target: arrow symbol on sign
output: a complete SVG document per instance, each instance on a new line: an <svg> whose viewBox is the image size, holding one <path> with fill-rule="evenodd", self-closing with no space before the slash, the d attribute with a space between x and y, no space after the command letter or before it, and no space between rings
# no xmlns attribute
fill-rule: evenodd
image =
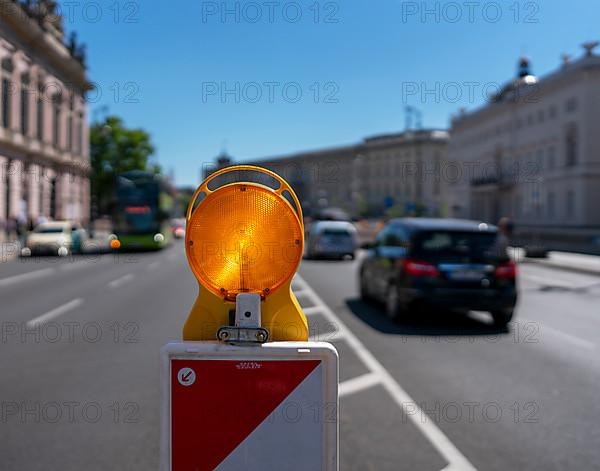
<svg viewBox="0 0 600 471"><path fill-rule="evenodd" d="M190 368L184 368L180 369L177 376L178 376L178 380L181 385L186 386L190 386L195 382L196 376L194 370Z"/></svg>

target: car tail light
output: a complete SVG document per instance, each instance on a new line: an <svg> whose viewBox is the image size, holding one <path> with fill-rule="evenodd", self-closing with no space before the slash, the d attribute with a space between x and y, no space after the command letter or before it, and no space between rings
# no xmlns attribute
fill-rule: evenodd
<svg viewBox="0 0 600 471"><path fill-rule="evenodd" d="M411 259L404 259L402 263L402 267L404 272L408 275L416 277L429 277L434 278L439 276L440 274L436 266L431 263L423 261Z"/></svg>
<svg viewBox="0 0 600 471"><path fill-rule="evenodd" d="M514 261L509 261L499 265L496 269L495 274L496 278L501 279L515 279L517 275L517 267Z"/></svg>

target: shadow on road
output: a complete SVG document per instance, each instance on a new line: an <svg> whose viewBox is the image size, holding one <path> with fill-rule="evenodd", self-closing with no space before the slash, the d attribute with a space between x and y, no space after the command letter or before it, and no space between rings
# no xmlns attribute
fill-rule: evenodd
<svg viewBox="0 0 600 471"><path fill-rule="evenodd" d="M415 313L401 323L392 321L386 317L383 307L376 304L367 303L358 299L348 299L346 303L351 312L364 322L373 328L383 333L395 335L413 336L481 336L505 334L510 334L509 328L497 327L480 319L473 317L466 312L446 311Z"/></svg>

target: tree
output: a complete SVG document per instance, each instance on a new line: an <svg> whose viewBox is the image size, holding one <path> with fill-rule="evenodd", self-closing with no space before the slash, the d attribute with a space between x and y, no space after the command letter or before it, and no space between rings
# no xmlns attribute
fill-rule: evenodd
<svg viewBox="0 0 600 471"><path fill-rule="evenodd" d="M160 173L160 168L158 164L151 162L150 158L155 152L150 135L142 129L129 129L125 127L122 119L116 116L109 116L102 122L94 123L90 129L91 161L92 168L91 189L96 209L99 214L106 214L110 212L111 202L114 196L116 176L123 172L135 170L143 170L155 173Z"/></svg>

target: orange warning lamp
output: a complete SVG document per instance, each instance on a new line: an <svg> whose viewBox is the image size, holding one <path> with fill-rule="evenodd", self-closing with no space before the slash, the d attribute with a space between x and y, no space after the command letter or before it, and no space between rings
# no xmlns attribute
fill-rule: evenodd
<svg viewBox="0 0 600 471"><path fill-rule="evenodd" d="M186 233L186 253L191 268L200 285L200 292L183 330L184 340L215 340L218 329L231 324L231 312L235 310L236 297L240 294L260 294L262 325L267 330L272 341L308 341L308 323L291 289L291 282L302 258L304 247L304 230L301 206L294 192L288 183L275 173L259 167L243 165L220 170L208 177L195 192L188 207ZM226 182L241 174L258 175L260 183L249 181ZM226 183L211 189L215 181ZM265 180L272 182L273 187L261 182Z"/></svg>

